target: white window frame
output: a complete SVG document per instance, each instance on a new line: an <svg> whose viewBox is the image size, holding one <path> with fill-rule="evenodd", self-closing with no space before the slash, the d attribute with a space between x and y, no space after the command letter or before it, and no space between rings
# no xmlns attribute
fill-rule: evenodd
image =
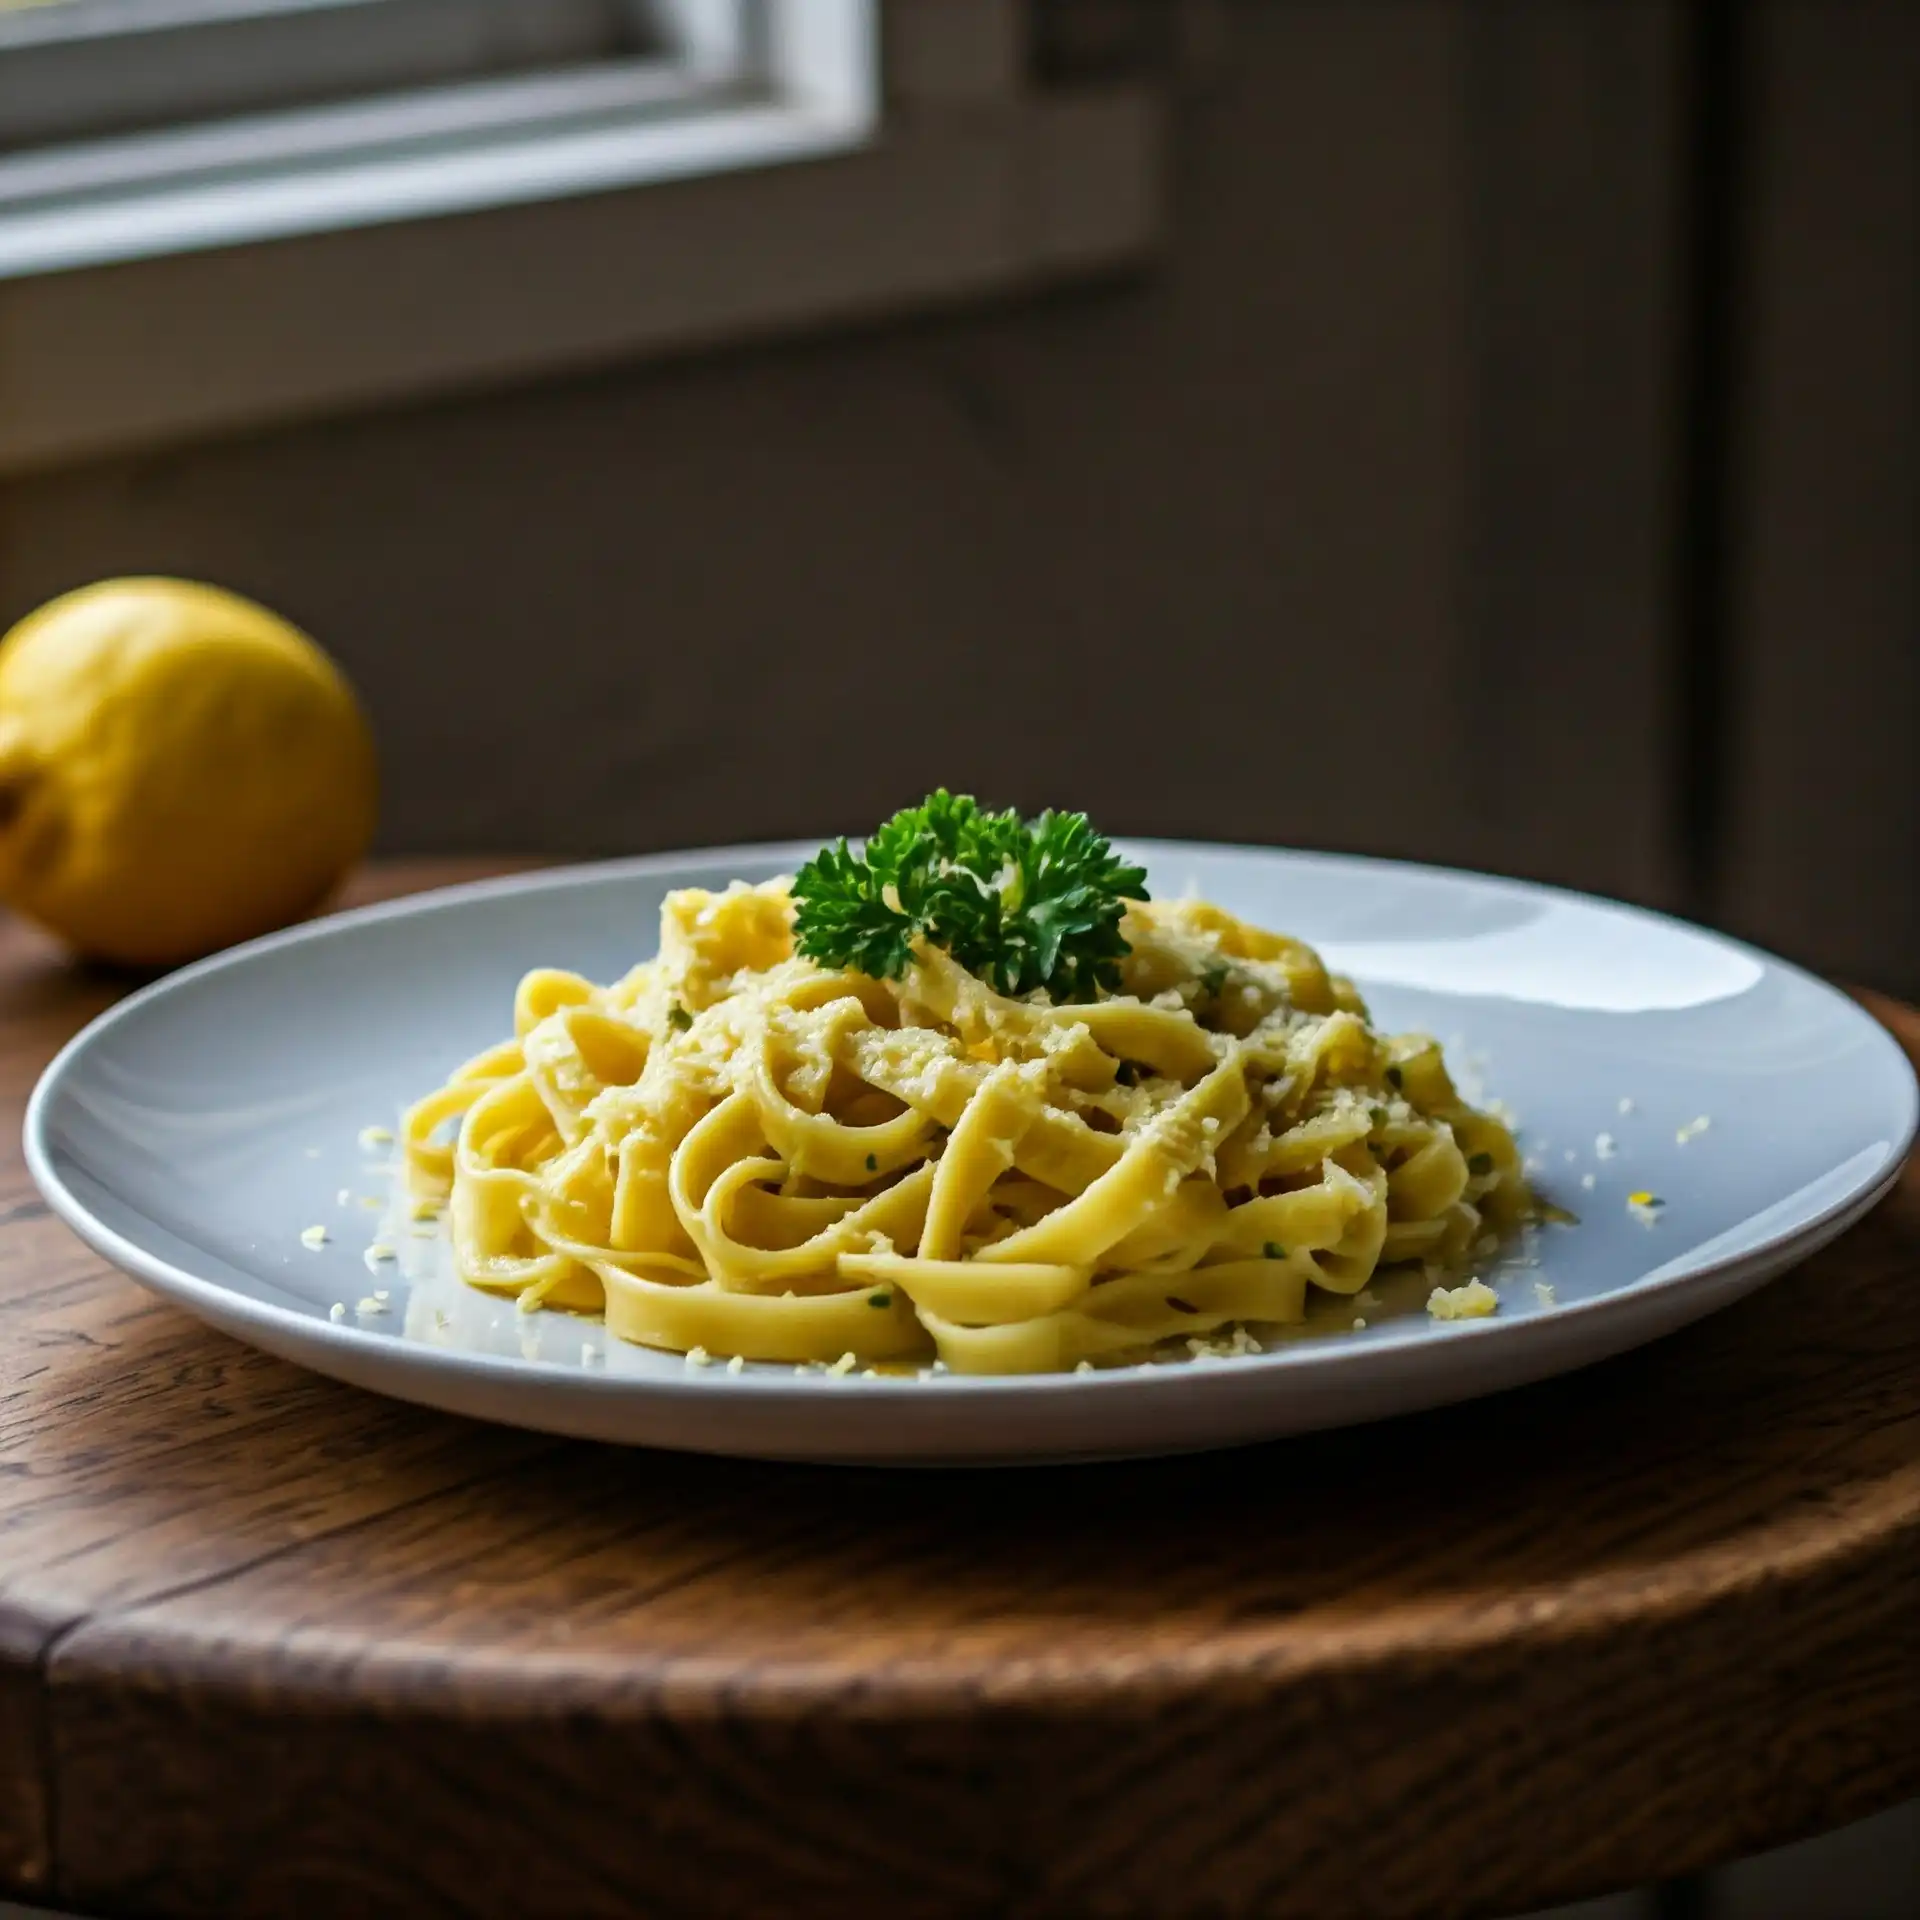
<svg viewBox="0 0 1920 1920"><path fill-rule="evenodd" d="M635 54L669 55L668 28L653 0L73 0L9 7L0 0L0 150L271 110Z"/></svg>
<svg viewBox="0 0 1920 1920"><path fill-rule="evenodd" d="M596 62L573 70L389 93L0 155L0 279L473 211L849 148L871 137L876 123L876 8L872 0L671 0L660 8L676 42L671 56ZM383 0L302 0L301 14L338 20L357 11L376 19Z"/></svg>
<svg viewBox="0 0 1920 1920"><path fill-rule="evenodd" d="M274 421L997 291L1133 261L1151 251L1160 225L1160 101L1139 81L1040 95L1024 74L1025 0L659 0L669 51L174 128L0 154L0 474Z"/></svg>

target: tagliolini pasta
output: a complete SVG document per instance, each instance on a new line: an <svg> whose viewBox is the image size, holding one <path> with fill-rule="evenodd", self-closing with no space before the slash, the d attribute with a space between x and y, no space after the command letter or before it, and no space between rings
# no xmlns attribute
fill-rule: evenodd
<svg viewBox="0 0 1920 1920"><path fill-rule="evenodd" d="M1498 1119L1462 1101L1431 1038L1376 1033L1358 994L1307 946L1194 900L1130 907L1119 991L1079 1005L1004 998L931 946L896 981L825 969L794 954L790 895L781 882L667 896L659 955L606 988L566 971L531 972L516 994L513 1038L470 1061L406 1117L403 1148L415 1192L447 1201L455 1261L467 1282L536 1304L602 1313L615 1336L660 1348L760 1361L876 1363L938 1358L958 1373L1030 1373L1143 1354L1177 1338L1300 1321L1310 1289L1351 1296L1384 1264L1452 1264L1532 1208L1513 1137Z"/></svg>

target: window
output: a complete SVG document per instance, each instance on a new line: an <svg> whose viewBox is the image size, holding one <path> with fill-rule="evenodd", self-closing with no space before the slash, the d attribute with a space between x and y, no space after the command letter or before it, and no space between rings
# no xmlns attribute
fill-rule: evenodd
<svg viewBox="0 0 1920 1920"><path fill-rule="evenodd" d="M665 53L668 42L650 5L626 0L0 0L0 146L10 151L58 140L144 129L252 111Z"/></svg>
<svg viewBox="0 0 1920 1920"><path fill-rule="evenodd" d="M829 150L865 138L873 119L873 0L0 0L0 272L67 268L611 188L638 179Z"/></svg>
<svg viewBox="0 0 1920 1920"><path fill-rule="evenodd" d="M1158 224L1158 99L1140 82L1045 94L1027 74L1028 0L0 0L0 472L201 433L982 294L1114 265L1147 252Z"/></svg>

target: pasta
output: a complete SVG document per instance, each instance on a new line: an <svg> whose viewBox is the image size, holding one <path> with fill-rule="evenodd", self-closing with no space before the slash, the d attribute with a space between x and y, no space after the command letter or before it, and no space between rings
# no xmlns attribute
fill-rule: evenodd
<svg viewBox="0 0 1920 1920"><path fill-rule="evenodd" d="M403 1154L416 1195L446 1202L455 1262L467 1282L539 1305L603 1314L613 1335L658 1348L759 1361L881 1364L939 1360L956 1372L1006 1375L1146 1356L1176 1339L1300 1321L1310 1290L1355 1295L1383 1264L1452 1265L1533 1207L1510 1130L1460 1097L1431 1038L1376 1033L1358 994L1307 946L1196 900L1127 903L1117 989L1078 1003L1001 994L924 941L896 980L823 966L795 953L793 895L779 881L667 896L658 955L605 988L562 970L529 973L516 994L513 1037L472 1059L406 1116Z"/></svg>

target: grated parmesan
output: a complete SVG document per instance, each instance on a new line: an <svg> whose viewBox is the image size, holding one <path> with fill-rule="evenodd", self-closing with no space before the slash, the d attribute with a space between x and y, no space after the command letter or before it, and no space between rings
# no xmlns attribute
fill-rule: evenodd
<svg viewBox="0 0 1920 1920"><path fill-rule="evenodd" d="M1201 1336L1189 1337L1185 1343L1191 1356L1195 1358L1227 1359L1263 1354L1266 1348L1242 1326L1235 1326L1230 1334L1221 1334L1211 1338Z"/></svg>
<svg viewBox="0 0 1920 1920"><path fill-rule="evenodd" d="M319 1250L328 1243L330 1236L325 1226L316 1224L302 1230L299 1237L303 1245L310 1250Z"/></svg>
<svg viewBox="0 0 1920 1920"><path fill-rule="evenodd" d="M1427 1312L1436 1319L1447 1320L1486 1317L1498 1311L1498 1296L1476 1276L1463 1285L1451 1289L1435 1287L1427 1300Z"/></svg>

